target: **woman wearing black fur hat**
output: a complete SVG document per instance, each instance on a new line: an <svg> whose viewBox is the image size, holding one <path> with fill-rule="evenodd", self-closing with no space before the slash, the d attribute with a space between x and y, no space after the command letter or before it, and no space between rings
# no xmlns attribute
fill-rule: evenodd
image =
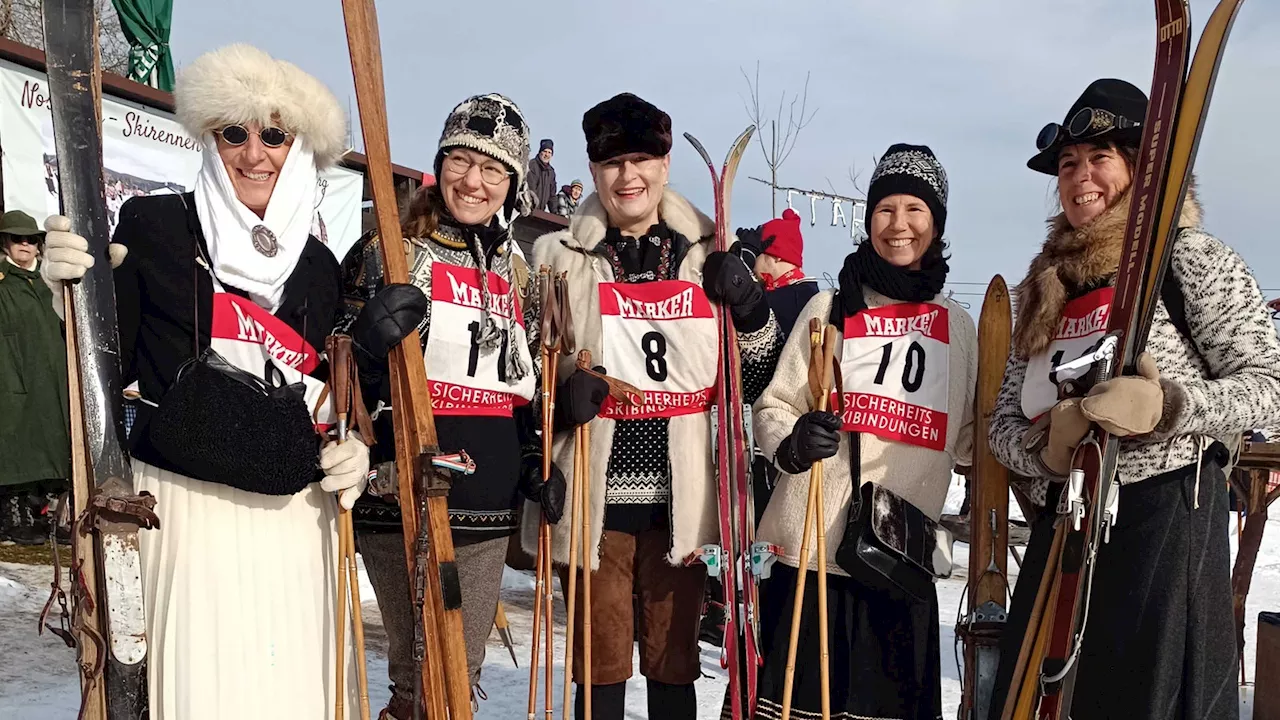
<svg viewBox="0 0 1280 720"><path fill-rule="evenodd" d="M792 696L793 717L819 718L821 710L817 572L829 574L827 603L831 718L931 719L941 717L939 611L931 573L934 542L888 558L911 583L902 589L849 553L872 520L897 522L909 515L925 527L939 520L954 466L969 464L972 445L972 411L976 364L976 331L971 317L956 303L941 294L948 270L943 239L948 185L944 169L928 147L900 144L890 147L873 173L868 194L868 239L846 258L837 290L821 292L806 304L784 349L773 378L758 403L755 424L757 444L782 472L756 537L784 548L764 585L760 632L764 659L755 718L781 718L791 626L812 464L822 461L827 568L818 567L815 553L810 553ZM836 359L844 379L837 413L813 410L809 381L810 335L803 330L813 318L836 326ZM899 510L882 517L881 509L897 496Z"/></svg>
<svg viewBox="0 0 1280 720"><path fill-rule="evenodd" d="M1099 385L1084 399L1058 400L1057 385L1075 375L1051 369L1086 353L1105 331L1105 318L1113 296L1147 99L1140 89L1121 80L1101 79L1091 84L1071 108L1063 124L1049 124L1041 133L1029 168L1056 177L1062 212L1050 219L1048 237L1016 292L1018 312L1011 354L990 430L990 443L999 460L1017 474L1032 479L1023 489L1043 511L1036 521L1011 608L993 707L1000 712L1053 534L1054 510L1075 449L1093 421L1122 440L1118 468L1119 510L1109 541L1101 546L1092 585L1087 629L1078 662L1071 713L1073 718L1237 718L1238 708L1227 529L1226 443L1238 442L1244 431L1267 424L1280 414L1280 343L1254 277L1236 253L1200 228L1200 206L1192 189L1184 201L1168 273L1137 375L1120 377Z"/></svg>
<svg viewBox="0 0 1280 720"><path fill-rule="evenodd" d="M421 289L390 298L372 295L383 284L378 237L369 235L349 253L343 268L350 313L342 324L363 347L369 398L391 399L385 369L386 349L361 342L381 318L399 325L406 334L423 316L412 309L426 297L430 301L421 331L441 451L469 451L477 470L454 484L450 492L449 509L462 593L464 633L472 684L477 684L496 610L509 537L516 529L519 493L541 505L550 522L558 521L563 504L563 480L553 479L546 490L542 483L540 447L532 403L539 384L538 303L509 227L517 216L530 212L525 160L528 154L528 128L518 106L499 93L472 97L459 104L446 119L434 164L438 184L418 191L402 222L412 284ZM412 690L418 669L412 660L413 618L399 509L394 500L375 497L370 493L355 507L359 541L387 630L393 696L384 716L404 720L412 715ZM395 487L391 411L376 418L380 442L374 447L378 487ZM407 311L409 323L394 320Z"/></svg>
<svg viewBox="0 0 1280 720"><path fill-rule="evenodd" d="M541 237L534 246L535 262L567 274L576 346L586 350L613 375L645 391L645 404L637 410L612 403L599 380L575 370L574 358L561 358L554 454L560 467L572 467L576 426L590 423L590 529L593 716L598 720L623 718L625 682L632 674L633 591L640 600L641 672L648 680L649 717L693 720L697 707L693 683L701 675L698 638L706 571L702 564L684 565L704 544L719 543L715 478L711 460L709 408L716 379L717 313L726 308L733 316L743 360L743 388L748 401L758 396L780 345L781 334L758 281L737 255L711 252L715 223L667 186L672 140L670 116L642 99L624 92L586 111L582 124L596 192L583 202L566 230ZM569 563L570 522L552 527L553 556L557 563ZM528 551L537 548L537 513L526 512L521 536ZM582 613L576 619L573 676L580 681L582 673ZM580 718L584 696L579 687L577 706Z"/></svg>

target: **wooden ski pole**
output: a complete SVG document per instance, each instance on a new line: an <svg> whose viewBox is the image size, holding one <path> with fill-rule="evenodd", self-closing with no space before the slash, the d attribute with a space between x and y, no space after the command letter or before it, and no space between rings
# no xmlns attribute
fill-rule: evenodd
<svg viewBox="0 0 1280 720"><path fill-rule="evenodd" d="M811 496L815 498L815 519L817 538L819 647L820 651L820 683L822 720L830 720L829 649L827 600L827 563L824 500L824 469L821 461L811 467L810 482L814 489ZM817 410L828 410L832 383L832 366L836 332L833 326L817 327L816 317L811 325L811 343L819 343L821 352L819 385L814 398Z"/></svg>
<svg viewBox="0 0 1280 720"><path fill-rule="evenodd" d="M795 664L803 603L807 581L810 540L821 500L821 461L810 467L809 490L798 565L798 570L787 659L785 669L781 719L786 720L790 719L794 680ZM830 374L830 357L826 352L821 321L815 317L810 323L810 354L809 385L816 405L822 402L829 392L830 380L825 383L827 393L823 391L823 377ZM825 627L826 623L825 605L819 608L820 633L823 639L820 643L820 654L824 656L821 671L824 702L824 707L829 705L829 687L827 683ZM825 600L825 566L819 566L820 603ZM825 550L820 543L819 555L825 560ZM816 478L813 470L818 471Z"/></svg>
<svg viewBox="0 0 1280 720"><path fill-rule="evenodd" d="M429 711L432 720L468 720L472 719L470 676L467 665L461 610L462 599L448 513L449 469L436 463L440 454L420 336L415 328L392 350L389 358L399 500L404 531L407 570L414 593L415 614L414 654L420 668L415 690L415 717ZM342 0L367 165L367 180L373 193L385 282L398 284L410 281L391 164L379 36L373 0Z"/></svg>
<svg viewBox="0 0 1280 720"><path fill-rule="evenodd" d="M562 711L564 718L569 719L573 711L572 700L572 674L575 636L576 584L580 546L584 544L582 540L583 530L581 518L584 497L583 480L585 471L580 443L582 437L579 432L575 446L575 459L573 471L573 487L571 492L570 515L570 543L566 595L566 631ZM583 566L589 568L585 548L583 547ZM584 681L583 685L589 696L589 687ZM584 622L590 621L584 617Z"/></svg>
<svg viewBox="0 0 1280 720"><path fill-rule="evenodd" d="M337 521L339 554L338 565L338 600L336 604L336 665L335 720L344 720L346 648L345 619L350 599L352 618L352 632L355 642L358 691L360 700L359 708L361 720L369 720L367 673L358 574L355 557L354 529L351 512L338 505ZM351 337L339 335L331 335L326 338L326 352L330 365L330 390L337 420L337 435L340 443L348 440L353 399L358 397L358 381L351 352ZM361 427L363 432L372 440L371 428Z"/></svg>
<svg viewBox="0 0 1280 720"><path fill-rule="evenodd" d="M585 695L584 700L584 720L592 720L592 634L591 611L591 547L591 513L590 496L588 490L590 486L590 426L585 424L577 428L577 444L582 460L583 474L582 525L581 531L583 546L583 671ZM568 719L568 710L564 718Z"/></svg>

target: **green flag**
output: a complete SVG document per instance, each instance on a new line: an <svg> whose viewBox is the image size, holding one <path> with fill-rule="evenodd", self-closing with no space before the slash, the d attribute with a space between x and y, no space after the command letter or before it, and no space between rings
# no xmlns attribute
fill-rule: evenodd
<svg viewBox="0 0 1280 720"><path fill-rule="evenodd" d="M129 67L129 78L171 93L174 83L174 69L169 44L172 20L172 0L113 0L124 36L130 42Z"/></svg>

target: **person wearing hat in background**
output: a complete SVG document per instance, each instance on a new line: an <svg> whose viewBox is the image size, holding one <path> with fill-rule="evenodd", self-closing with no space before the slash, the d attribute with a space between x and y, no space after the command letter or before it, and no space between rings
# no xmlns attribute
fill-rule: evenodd
<svg viewBox="0 0 1280 720"><path fill-rule="evenodd" d="M1098 554L1090 597L1088 630L1077 662L1072 718L1237 718L1237 657L1231 599L1224 444L1280 417L1280 342L1256 280L1238 254L1201 228L1201 208L1192 185L1183 203L1169 266L1144 353L1136 361L1137 372L1095 385L1083 399L1058 400L1058 385L1085 371L1054 373L1053 368L1090 352L1106 327L1080 338L1073 320L1107 312L1112 302L1148 99L1140 89L1119 79L1099 79L1088 86L1060 124L1051 123L1042 130L1028 168L1056 179L1061 212L1050 218L1047 238L1015 293L1017 312L1012 348L990 430L990 445L1002 464L1030 481L1024 485L1027 495L1044 510L1035 521L1005 630L993 709L1000 712L1054 532L1056 506L1076 448L1094 423L1121 440L1117 478L1120 484L1118 516Z"/></svg>
<svg viewBox="0 0 1280 720"><path fill-rule="evenodd" d="M38 545L48 541L47 493L64 491L69 474L70 452L66 353L61 322L52 307L52 294L40 278L40 246L45 234L30 215L14 209L0 217L0 247L5 257L0 262L0 538L27 545Z"/></svg>
<svg viewBox="0 0 1280 720"><path fill-rule="evenodd" d="M739 228L737 233L743 258L763 280L767 299L781 326L784 335L788 337L802 309L818 291L817 279L805 275L803 268L804 241L801 231L801 218L792 208L786 208L780 218L773 219L758 228L750 229Z"/></svg>
<svg viewBox="0 0 1280 720"><path fill-rule="evenodd" d="M572 469L577 425L590 425L589 552L577 556L591 572L592 716L598 720L622 720L635 638L632 593L639 595L640 672L647 678L649 718L692 720L698 712L694 683L701 675L698 635L706 573L703 563L686 564L704 544L719 542L716 481L711 459L710 405L717 377L717 312L731 312L743 361L742 384L746 402L759 396L782 341L758 280L736 254L713 252L714 222L667 185L672 149L672 119L653 104L626 92L597 104L584 114L582 123L595 192L585 200L565 230L543 236L534 243L534 264L566 275L576 348L590 350L594 361L646 393L639 410L609 401L603 381L576 370L576 356L561 357L556 401L555 464ZM583 715L583 615L577 614L572 674L578 684L576 717ZM568 565L571 522L552 526L553 560ZM523 546L533 555L538 545L538 513L525 510L522 531ZM657 320L645 307L673 309Z"/></svg>
<svg viewBox="0 0 1280 720"><path fill-rule="evenodd" d="M550 139L541 139L538 153L528 161L528 185L533 197L533 209L547 211L557 191L556 173L551 161L554 154L554 142Z"/></svg>
<svg viewBox="0 0 1280 720"><path fill-rule="evenodd" d="M557 193L550 206L551 213L570 218L577 209L584 187L582 181L575 178L570 184L562 187L559 193Z"/></svg>
<svg viewBox="0 0 1280 720"><path fill-rule="evenodd" d="M358 348L366 401L391 403L386 344L367 333L382 324L398 328L400 337L418 327L432 389L436 428L442 453L470 452L476 471L454 483L449 494L449 513L462 597L463 631L472 686L478 685L488 637L494 622L508 544L517 527L517 507L521 496L536 504L530 515L546 514L549 522L558 522L564 501L564 481L558 472L544 486L538 424L533 403L540 381L540 302L510 230L515 219L531 210L524 163L528 155L528 127L517 104L498 93L464 99L446 118L434 162L437 184L418 190L402 220L403 244L409 256L411 286L392 286L398 294L383 296L380 240L374 232L363 237L342 263L348 310L339 327L349 332ZM357 504L355 520L358 540L387 630L392 698L380 718L403 720L413 717L413 689L419 670L413 659L414 616L398 500L378 498L370 492ZM395 487L393 410L383 410L375 420L379 441L374 447L376 486ZM459 291L469 300L457 302Z"/></svg>
<svg viewBox="0 0 1280 720"><path fill-rule="evenodd" d="M798 573L807 574L792 700L793 718L821 716L817 573L826 572L831 718L927 719L941 718L939 610L932 576L915 563L932 567L933 542L906 559L891 555L897 573L910 576L918 594L909 594L856 560L846 539L868 531L872 511L882 505L898 508L888 522L939 520L954 466L970 463L977 339L972 317L942 292L948 273L945 234L948 188L945 170L928 147L895 143L880 160L871 179L867 200L869 237L845 258L837 290L815 294L796 320L797 329L808 328L811 318L832 324L837 335L835 359L843 376L842 410L814 411L809 382L810 333L792 332L769 385L755 407L755 441L782 473L757 531L757 539L783 548L762 588L760 631L763 662L755 718L780 718ZM827 567L821 569L811 548L808 567L799 567L812 465L822 461Z"/></svg>
<svg viewBox="0 0 1280 720"><path fill-rule="evenodd" d="M326 387L327 366L319 354L340 312L341 294L338 262L316 236L317 175L347 153L345 113L333 94L313 76L250 45L234 44L202 54L182 70L175 88L176 114L184 129L201 144L203 161L191 193L133 197L124 203L108 253L113 272L123 385L137 382L140 399L128 439L135 491L152 494L159 526L138 533L146 621L149 716L152 720L209 720L236 717L330 717L339 692L352 713L358 704L353 642L343 637L346 687L335 686L339 507L350 508L367 482L369 459L366 441L353 431L344 442L327 441L316 429L335 422ZM48 261L40 269L60 308L65 282L80 279L96 260L65 216L46 219ZM262 405L226 390L245 382L240 374L271 387L284 384L300 390ZM203 429L226 417L217 433Z"/></svg>

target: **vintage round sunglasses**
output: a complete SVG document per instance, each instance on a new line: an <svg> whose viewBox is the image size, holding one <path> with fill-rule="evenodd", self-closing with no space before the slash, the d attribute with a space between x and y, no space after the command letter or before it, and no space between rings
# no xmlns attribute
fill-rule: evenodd
<svg viewBox="0 0 1280 720"><path fill-rule="evenodd" d="M231 124L215 132L228 144L232 146L238 146L244 144L249 139L250 131L241 125ZM276 127L263 127L257 134L263 145L272 148L281 147L292 133Z"/></svg>

